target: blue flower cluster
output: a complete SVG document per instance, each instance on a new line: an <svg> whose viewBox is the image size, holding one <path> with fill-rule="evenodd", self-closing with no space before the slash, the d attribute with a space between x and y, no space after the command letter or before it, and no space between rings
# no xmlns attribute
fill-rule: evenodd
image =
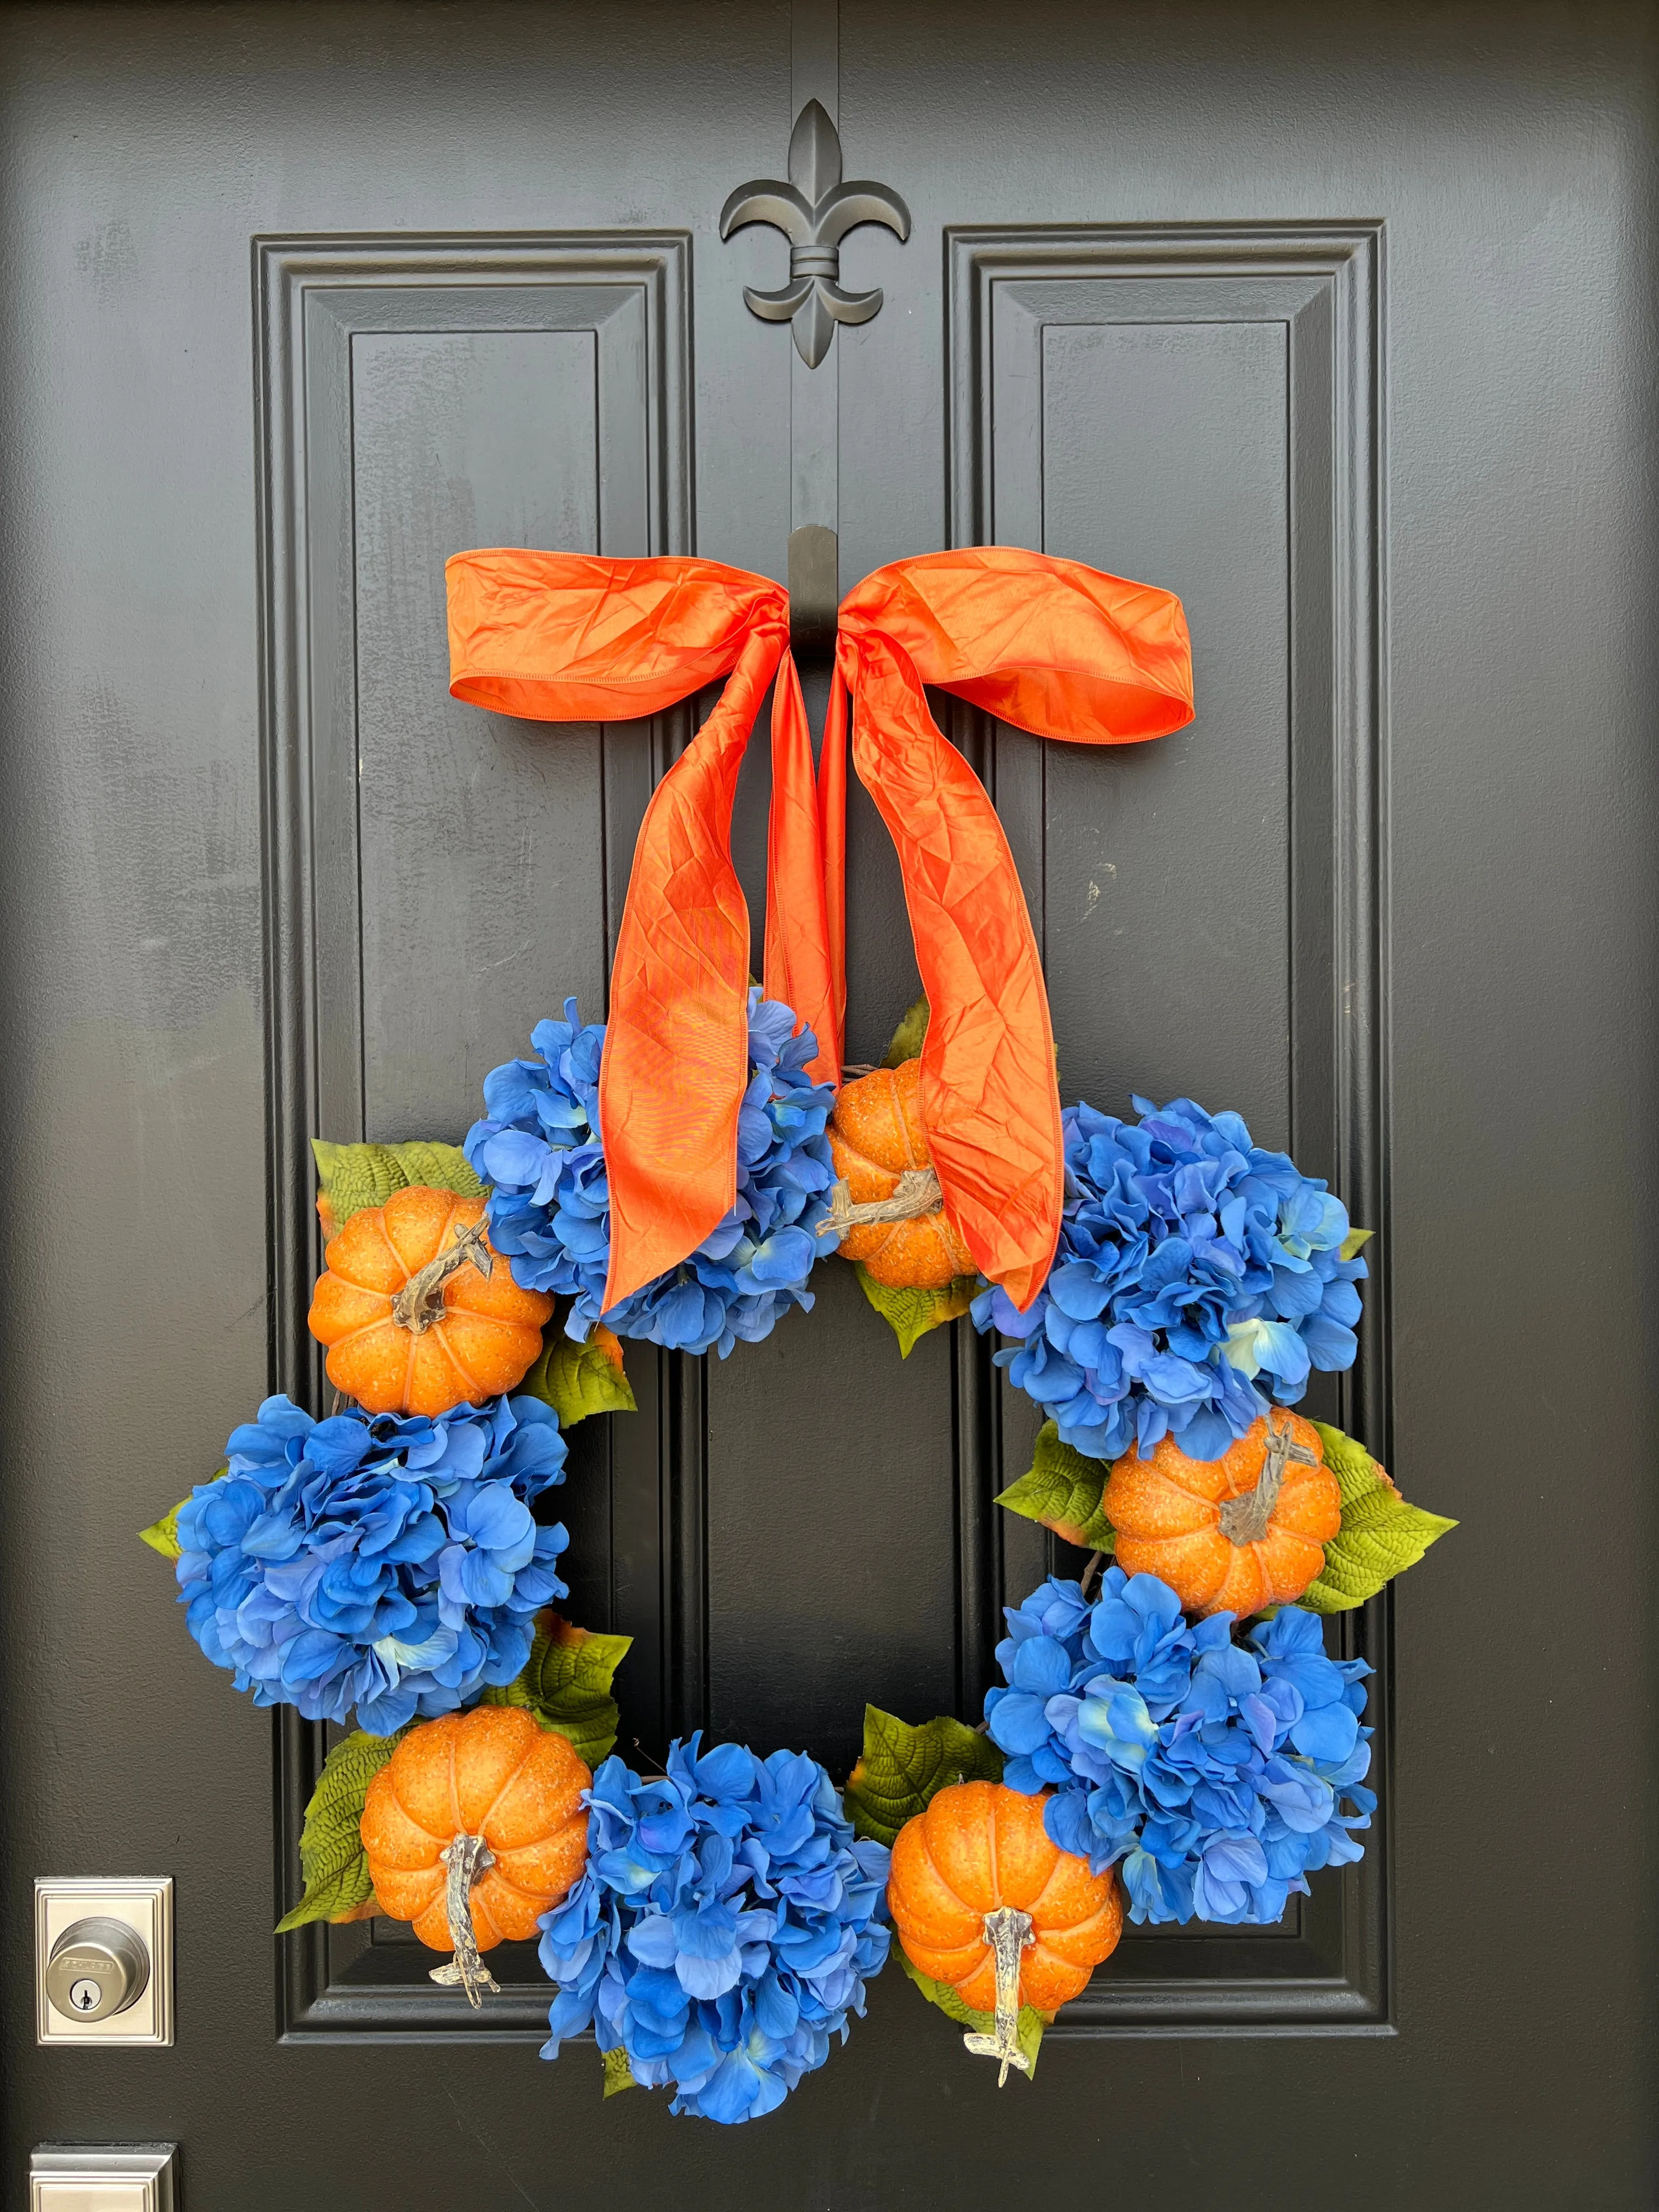
<svg viewBox="0 0 1659 2212"><path fill-rule="evenodd" d="M1308 1871L1360 1858L1364 1848L1350 1831L1367 1827L1376 1796L1359 1784L1370 1768L1369 1730L1360 1726L1366 1664L1328 1658L1317 1615L1286 1607L1236 1645L1226 1612L1190 1625L1172 1590L1158 1578L1111 1568L1091 1605L1076 1583L1051 1579L1006 1616L1011 1633L996 1652L1008 1686L987 1692L990 1735L1008 1755L1004 1782L1028 1794L1054 1786L1044 1824L1059 1847L1089 1858L1095 1872L1121 1860L1133 1920L1272 1923L1280 1918L1291 1892L1306 1893Z"/></svg>
<svg viewBox="0 0 1659 2212"><path fill-rule="evenodd" d="M567 1592L554 1567L568 1540L563 1526L538 1527L528 1502L562 1479L567 1447L552 1408L532 1397L460 1407L435 1419L373 1416L354 1407L319 1422L278 1395L228 1438L226 1472L193 1492L179 1510L178 1579L191 1636L261 1706L291 1703L307 1718L343 1722L355 1706L361 1727L389 1735L413 1718L452 1712L474 1701L483 1686L510 1682L528 1660L536 1610Z"/></svg>
<svg viewBox="0 0 1659 2212"><path fill-rule="evenodd" d="M831 2034L847 2035L848 2011L864 2013L864 1979L884 1964L890 1931L881 1919L890 1854L878 1843L856 1841L825 1769L805 1754L777 1751L763 1760L736 1744L702 1752L696 1734L670 1749L666 1778L640 1778L614 1756L599 1767L591 1791L589 1868L562 1903L542 1920L541 1963L559 1987L543 2057L556 2057L562 2040L595 2023L601 2050L623 2049L637 2083L677 2089L672 2110L734 2124L766 2114L828 2056Z"/></svg>
<svg viewBox="0 0 1659 2212"><path fill-rule="evenodd" d="M1133 1445L1147 1453L1168 1433L1190 1457L1217 1459L1267 1410L1268 1399L1293 1405L1303 1396L1311 1368L1338 1372L1353 1363L1364 1261L1341 1257L1349 1217L1322 1182L1302 1176L1286 1156L1257 1148L1237 1114L1210 1115L1188 1099L1159 1109L1136 1097L1139 1124L1128 1124L1081 1104L1063 1113L1067 1194L1055 1262L1041 1294L1022 1315L999 1287L982 1292L972 1307L976 1327L1019 1340L996 1359L1057 1424L1060 1440L1091 1456L1115 1460Z"/></svg>
<svg viewBox="0 0 1659 2212"><path fill-rule="evenodd" d="M599 1082L605 1025L579 1026L575 1000L567 1000L564 1021L543 1020L532 1033L535 1057L498 1066L484 1081L486 1113L465 1139L468 1160L489 1186L489 1237L524 1287L574 1297L567 1333L582 1341L600 1318L616 1334L700 1354L715 1346L724 1358L738 1341L761 1341L793 1304L810 1310L814 1299L804 1286L816 1261L834 1249L836 1239L814 1233L827 1213L834 1174L825 1130L835 1098L833 1086L813 1084L804 1072L817 1047L810 1030L796 1036L794 1012L750 988L748 1017L751 1079L738 1115L736 1205L690 1259L601 1315L610 1257L610 1198L599 1124Z"/></svg>

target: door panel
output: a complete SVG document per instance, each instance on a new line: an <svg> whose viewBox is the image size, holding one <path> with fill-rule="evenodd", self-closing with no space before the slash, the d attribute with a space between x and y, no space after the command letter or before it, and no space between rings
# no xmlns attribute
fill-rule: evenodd
<svg viewBox="0 0 1659 2212"><path fill-rule="evenodd" d="M690 503L685 240L635 235L471 244L402 239L259 247L270 713L264 748L280 860L273 873L270 1066L284 1076L272 1098L269 1176L282 1208L276 1248L300 1274L272 1304L275 1356L296 1400L322 1402L320 1358L303 1326L305 1285L319 1264L308 1136L460 1139L477 1113L487 1070L525 1049L535 1022L574 994L590 1020L605 1009L613 883L623 885L650 782L670 757L671 732L648 725L550 728L478 711L448 698L443 568L448 553L477 543L561 546L623 556L685 550ZM641 1419L574 1435L568 1485L575 1618L631 1632L629 1724L658 1744L701 1705L698 1627L676 1601L702 1583L700 1523L677 1494L703 1492L696 1373L642 1346L634 1363ZM383 1923L307 1931L285 1949L284 1996L289 2033L453 2031L456 2025L407 1929ZM278 1863L290 1870L327 1732L283 1715ZM486 2033L538 2026L546 2008L532 1992L493 2008ZM540 1979L532 1946L512 1946L501 1978L530 1985Z"/></svg>
<svg viewBox="0 0 1659 2212"><path fill-rule="evenodd" d="M873 1318L849 1267L818 1271L812 1316L793 1315L751 1358L713 1364L708 1378L709 1721L717 1734L769 1745L799 1739L839 1774L849 1770L860 1748L863 1700L921 1717L958 1708L962 1643L957 1553L959 1516L985 1519L985 1501L963 1489L954 1401L958 1363L974 1363L975 1352L945 1328L921 1340L905 1364L903 1391L877 1384L869 1331Z"/></svg>
<svg viewBox="0 0 1659 2212"><path fill-rule="evenodd" d="M1375 457L1380 443L1380 240L1373 228L1243 226L1205 231L1133 226L952 233L951 244L953 535L1017 543L1151 578L1179 571L1194 641L1195 722L1170 739L1099 752L997 728L990 748L994 787L1039 921L1066 1097L1121 1103L1131 1094L1232 1101L1257 1136L1331 1179L1389 1249L1380 1130L1388 1076L1375 1048L1388 1029L1376 945L1377 591L1381 567ZM1195 1938L1189 1929L1132 1929L1070 2016L1076 2023L1382 2023L1389 2015L1386 1846L1381 1835L1346 1881L1320 1883L1273 1929ZM1389 1391L1386 1311L1372 1284L1360 1364L1351 1376L1314 1378L1306 1404L1387 1452ZM1335 1625L1344 1649L1372 1662L1379 1788L1388 1795L1389 1618L1383 1607ZM1030 1408L1006 1393L1006 1466L1030 1436Z"/></svg>
<svg viewBox="0 0 1659 2212"><path fill-rule="evenodd" d="M937 0L382 10L246 4L5 9L0 428L6 440L6 1097L15 1224L6 1362L7 1963L20 1990L33 1873L172 1872L179 1882L179 2043L171 2051L37 2051L9 2010L8 2175L33 2140L180 2139L188 2206L384 2212L419 2203L766 2203L838 2212L1100 2186L1255 2206L1638 2208L1651 2197L1650 1360L1652 829L1651 240L1656 53L1633 6L1172 6L1158 15ZM309 1135L461 1133L481 1080L568 991L598 1011L642 808L696 722L539 730L447 699L441 560L478 542L702 553L782 578L792 526L836 526L843 589L883 562L953 543L1025 543L1179 590L1194 631L1199 720L1173 739L1103 751L1042 743L936 702L1003 814L1046 956L1066 1093L1121 1112L1134 1090L1237 1106L1380 1230L1360 1368L1324 1399L1460 1530L1342 1636L1371 1659L1382 1806L1364 1861L1270 1930L1136 1929L1046 2041L1039 2078L998 2094L894 1969L844 2051L762 2127L719 2131L641 2095L600 2105L592 2051L539 2068L544 1990L526 1946L476 2025L426 1981L427 1955L383 1923L272 1941L321 1733L252 1711L190 1645L158 1564L132 1544L267 1389L316 1399ZM629 1736L650 1747L694 1725L850 1762L865 1697L914 1717L978 1705L1002 1603L1047 1571L1048 1540L988 1502L1025 1464L1038 1418L961 1327L898 1358L846 1269L830 1267L814 1311L721 1364L631 1352L639 1414L578 1431L562 1491L575 1616L636 1638L618 1682ZM783 273L775 234L716 234L732 185L781 171L792 116L813 94L837 114L848 166L905 196L913 235L854 234L846 281L885 301L813 371L741 299ZM849 1059L878 1058L915 983L896 866L872 805L852 795ZM759 941L767 769L745 769L734 840Z"/></svg>
<svg viewBox="0 0 1659 2212"><path fill-rule="evenodd" d="M1105 304L1091 323L1040 325L1038 453L1036 534L1021 527L1024 501L999 471L996 533L1138 576L1164 574L1181 558L1202 720L1170 743L1128 750L1111 760L1109 799L1102 805L1100 764L1079 748L1052 744L1043 757L1043 887L1057 904L1049 981L1057 1025L1085 1039L1086 1060L1064 1072L1067 1094L1232 1097L1263 1142L1286 1144L1289 1134L1289 823L1287 326L1284 322L1122 322Z"/></svg>
<svg viewBox="0 0 1659 2212"><path fill-rule="evenodd" d="M603 1006L606 962L601 740L598 728L548 732L495 717L488 749L473 746L474 717L447 697L442 576L446 552L465 544L552 544L598 550L600 399L592 331L481 332L437 336L364 331L351 340L357 775L365 1135L394 1139L419 1130L456 1132L477 1110L483 1079L533 1006L560 1007L569 993L592 1012Z"/></svg>

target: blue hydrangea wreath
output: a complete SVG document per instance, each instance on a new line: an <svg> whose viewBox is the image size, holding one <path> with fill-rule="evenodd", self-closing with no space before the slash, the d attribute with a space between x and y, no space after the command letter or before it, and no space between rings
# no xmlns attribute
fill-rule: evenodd
<svg viewBox="0 0 1659 2212"><path fill-rule="evenodd" d="M597 1093L605 1028L566 1014L537 1025L528 1056L494 1070L465 1146L318 1147L336 1201L356 1174L359 1204L415 1179L486 1194L490 1243L520 1285L568 1301L518 1393L428 1418L377 1416L346 1403L322 1419L276 1396L228 1438L222 1469L143 1535L175 1563L190 1634L254 1701L354 1729L328 1754L300 1845L306 1893L279 1927L362 1917L374 1903L362 1857L341 1850L372 1777L410 1726L485 1702L520 1704L570 1737L592 1769L586 1869L543 1921L538 1957L554 1989L544 2057L591 2029L605 2057L606 2087L670 2087L673 2111L731 2124L763 2116L823 2062L889 1955L888 1847L940 1788L974 1777L1045 1798L1044 1826L1058 1848L1119 1873L1133 1922L1273 1923L1318 1869L1356 1861L1372 1810L1364 1662L1328 1656L1321 1615L1359 1605L1452 1524L1408 1505L1359 1444L1322 1425L1345 1524L1303 1601L1246 1624L1224 1611L1191 1620L1165 1583L1115 1566L1103 1498L1109 1462L1171 1438L1189 1458L1218 1458L1273 1407L1298 1404L1312 1375L1352 1364L1365 1263L1341 1202L1229 1115L1136 1098L1132 1122L1078 1104L1064 1112L1066 1188L1060 1246L1044 1288L1023 1316L997 1287L974 1286L973 1326L1003 1340L994 1357L1046 1416L1033 1470L1000 1500L1093 1553L1076 1580L1054 1575L1013 1608L977 1729L945 1716L916 1725L866 1707L865 1752L843 1789L806 1753L676 1741L659 1771L639 1771L612 1751L619 1720L610 1683L629 1639L573 1630L553 1613L567 1530L537 1516L563 1477L571 1424L631 1406L618 1346L632 1338L696 1354L763 1340L790 1310L811 1308L811 1272L833 1249L832 1089L805 1076L817 1044L786 1007L750 993L750 1083L739 1118L736 1204L682 1266L604 1313L610 1218ZM970 2030L967 2041L1030 2074L1042 2021L974 2015L899 1955L913 1980ZM901 1340L963 1310L953 1293L901 1328Z"/></svg>

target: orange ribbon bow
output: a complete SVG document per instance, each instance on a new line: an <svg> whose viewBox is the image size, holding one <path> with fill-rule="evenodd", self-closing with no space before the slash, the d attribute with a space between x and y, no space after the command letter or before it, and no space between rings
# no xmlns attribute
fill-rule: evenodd
<svg viewBox="0 0 1659 2212"><path fill-rule="evenodd" d="M735 1203L738 1112L748 1079L746 1006L750 927L728 846L738 772L758 708L775 675L764 983L817 1037L815 1079L839 1083L844 1002L846 744L897 847L920 975L933 1012L921 1055L920 1103L945 1207L980 1269L1023 1310L1040 1290L1056 1249L1063 1198L1063 1151L1052 1034L1039 957L1015 865L988 793L931 717L922 686L940 686L1031 733L1086 744L1135 742L1176 731L1193 719L1190 648L1181 602L1170 592L1018 549L986 547L920 556L875 571L842 601L828 724L817 778L782 588L760 576L696 558L615 560L507 549L462 552L447 563L453 696L512 714L554 721L629 720L659 713L724 676L726 690L697 737L656 788L641 825L614 963L599 1103L612 1216L607 1310L695 1251Z"/></svg>

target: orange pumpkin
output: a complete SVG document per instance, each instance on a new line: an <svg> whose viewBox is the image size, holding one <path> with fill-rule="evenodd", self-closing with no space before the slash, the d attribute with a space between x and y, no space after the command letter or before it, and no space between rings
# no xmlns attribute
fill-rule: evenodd
<svg viewBox="0 0 1659 2212"><path fill-rule="evenodd" d="M580 1801L592 1774L564 1735L544 1729L521 1707L485 1705L415 1727L370 1782L359 1828L379 1911L411 1923L422 1943L434 1949L454 1948L462 1964L502 1941L534 1937L538 1917L562 1899L586 1865L588 1816ZM462 1896L470 1901L470 1926L455 1927ZM466 1973L444 1969L441 1976L468 1986Z"/></svg>
<svg viewBox="0 0 1659 2212"><path fill-rule="evenodd" d="M888 1904L902 1947L919 1972L953 1990L970 2008L1017 2015L1023 2004L1048 2014L1083 1990L1095 1966L1114 1950L1121 1931L1122 1909L1115 1874L1091 1875L1087 1860L1058 1850L1042 1824L1047 1793L1030 1796L986 1780L948 1786L902 1829L892 1849Z"/></svg>
<svg viewBox="0 0 1659 2212"><path fill-rule="evenodd" d="M1217 1461L1191 1460L1167 1436L1145 1460L1133 1449L1115 1463L1102 1498L1102 1508L1116 1534L1115 1562L1128 1573L1149 1572L1170 1586L1188 1613L1206 1614L1225 1610L1242 1617L1297 1598L1322 1571L1325 1543L1340 1529L1341 1505L1337 1478L1323 1462L1321 1438L1310 1422L1277 1407Z"/></svg>
<svg viewBox="0 0 1659 2212"><path fill-rule="evenodd" d="M307 1322L313 1336L330 1349L325 1370L333 1386L370 1412L437 1415L462 1402L480 1402L516 1387L537 1358L556 1301L545 1294L520 1288L493 1252L483 1227L484 1200L414 1185L393 1194L382 1206L355 1212L325 1248L325 1271L318 1281Z"/></svg>
<svg viewBox="0 0 1659 2212"><path fill-rule="evenodd" d="M854 1206L893 1200L900 1193L901 1177L930 1170L931 1157L919 1109L920 1060L911 1058L895 1069L881 1068L843 1085L827 1131L836 1174L848 1186L848 1199ZM943 1288L957 1277L975 1273L975 1264L959 1235L938 1203L937 1182L933 1182L933 1206L902 1221L857 1222L843 1231L838 1248L842 1257L863 1262L872 1280L890 1287Z"/></svg>

